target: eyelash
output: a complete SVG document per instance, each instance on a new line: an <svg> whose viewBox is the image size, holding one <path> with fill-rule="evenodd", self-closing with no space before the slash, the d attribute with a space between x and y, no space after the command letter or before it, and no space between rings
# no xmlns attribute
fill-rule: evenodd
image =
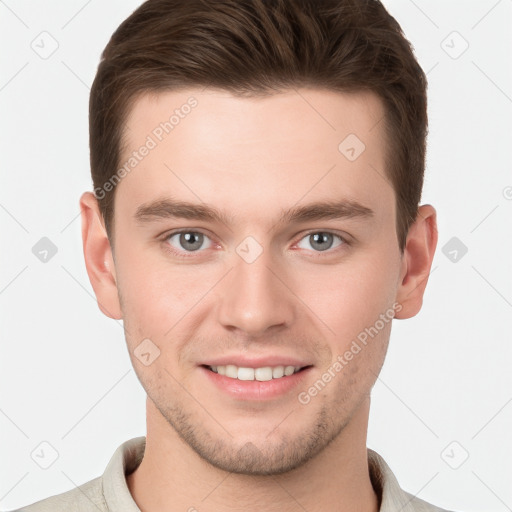
<svg viewBox="0 0 512 512"><path fill-rule="evenodd" d="M204 251L195 251L191 252L181 251L177 251L167 243L172 236L182 233L198 233L210 238L207 234L200 230L186 229L180 229L182 230L173 231L164 235L161 240L165 243L165 249L175 257L182 259L190 258L195 256L195 252L199 253ZM329 255L335 252L341 247L351 245L348 239L337 232L328 230L311 230L303 235L295 242L298 243L310 235L319 233L326 234L330 234L340 239L342 243L332 250L328 249L324 252ZM312 256L314 257L322 257L323 251L313 251L319 256Z"/></svg>

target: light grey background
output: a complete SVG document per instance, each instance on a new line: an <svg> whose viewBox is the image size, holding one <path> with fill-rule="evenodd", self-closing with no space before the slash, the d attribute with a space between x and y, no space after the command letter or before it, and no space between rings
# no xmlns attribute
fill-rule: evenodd
<svg viewBox="0 0 512 512"><path fill-rule="evenodd" d="M122 323L104 317L97 307L83 262L78 201L81 192L91 188L88 158L88 95L101 52L113 31L141 2L132 0L17 1L0 1L1 74L0 83L1 132L0 141L1 164L0 217L2 240L0 267L1 348L0 367L0 509L10 510L64 491L101 475L114 451L124 440L145 434L145 395L133 371L123 337ZM512 1L387 0L383 2L400 23L429 79L429 117L428 162L423 202L433 204L438 210L439 243L422 311L413 320L395 321L386 362L374 389L367 444L384 456L404 489L442 507L455 510L497 512L512 510L511 465L512 388L510 319L512 311L511 232L512 193L511 148L512 79L510 66ZM31 250L42 237L48 237L59 251L44 263ZM47 470L37 465L51 462L51 450L41 442L50 442L59 456ZM45 457L30 457L43 450ZM463 256L460 242L468 248Z"/></svg>

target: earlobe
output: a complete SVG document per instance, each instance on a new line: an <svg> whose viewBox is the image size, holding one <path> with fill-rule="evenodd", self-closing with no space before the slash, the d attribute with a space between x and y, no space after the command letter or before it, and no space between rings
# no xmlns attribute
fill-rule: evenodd
<svg viewBox="0 0 512 512"><path fill-rule="evenodd" d="M92 192L84 192L80 199L80 205L82 224L82 235L84 258L88 276L95 293L100 310L107 316L114 319L121 319L122 315L116 281L115 267L111 248L103 222L97 199Z"/></svg>
<svg viewBox="0 0 512 512"><path fill-rule="evenodd" d="M397 301L402 307L400 311L396 313L395 318L405 319L415 316L420 310L422 305L424 292L427 284L438 238L436 215L436 210L430 205L423 205L419 207L415 222L411 225L407 237L406 245L402 258L402 267L397 294Z"/></svg>

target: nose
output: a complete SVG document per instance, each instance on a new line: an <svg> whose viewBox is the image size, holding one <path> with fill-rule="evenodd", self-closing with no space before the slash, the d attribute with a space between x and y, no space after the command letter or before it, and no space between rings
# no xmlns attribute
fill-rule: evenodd
<svg viewBox="0 0 512 512"><path fill-rule="evenodd" d="M287 278L271 260L271 255L265 251L254 261L249 263L235 253L234 258L234 267L229 273L221 291L218 318L220 324L230 331L238 331L247 337L258 337L268 334L270 330L277 331L290 326L293 320L295 309L293 301L294 296L288 287Z"/></svg>

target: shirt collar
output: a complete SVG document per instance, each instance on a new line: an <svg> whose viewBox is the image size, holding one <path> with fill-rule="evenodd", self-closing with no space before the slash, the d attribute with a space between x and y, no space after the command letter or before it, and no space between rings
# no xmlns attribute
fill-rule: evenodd
<svg viewBox="0 0 512 512"><path fill-rule="evenodd" d="M130 493L126 479L126 475L134 471L138 466L142 460L144 453L146 440L145 436L140 436L129 440L120 445L116 450L107 466L102 478L103 495L109 511L114 512L141 512L137 506Z"/></svg>
<svg viewBox="0 0 512 512"><path fill-rule="evenodd" d="M376 452L368 448L367 451L370 476L371 481L376 493L380 500L380 505L379 512L414 512L415 508L411 502L413 498L402 490L394 474L383 458Z"/></svg>
<svg viewBox="0 0 512 512"><path fill-rule="evenodd" d="M141 436L126 441L117 448L107 466L102 478L103 493L108 509L112 512L122 511L127 512L141 512L131 495L126 480L126 475L132 473L138 466L142 460L145 449L146 436ZM412 497L408 495L401 489L395 476L383 458L376 452L368 448L368 462L371 482L380 501L379 512L414 512L414 508L411 502Z"/></svg>

